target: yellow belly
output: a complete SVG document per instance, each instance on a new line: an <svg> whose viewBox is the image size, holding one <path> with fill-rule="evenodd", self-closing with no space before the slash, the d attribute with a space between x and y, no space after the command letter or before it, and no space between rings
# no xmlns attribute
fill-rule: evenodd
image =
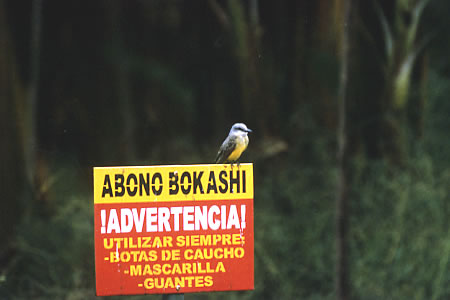
<svg viewBox="0 0 450 300"><path fill-rule="evenodd" d="M236 139L236 147L232 153L229 156L227 160L230 161L236 161L241 155L243 151L247 148L248 144L248 137L241 137Z"/></svg>

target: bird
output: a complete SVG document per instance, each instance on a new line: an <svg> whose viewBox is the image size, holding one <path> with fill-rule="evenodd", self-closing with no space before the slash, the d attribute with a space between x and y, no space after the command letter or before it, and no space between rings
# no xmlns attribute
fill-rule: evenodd
<svg viewBox="0 0 450 300"><path fill-rule="evenodd" d="M243 123L235 123L231 128L229 134L220 147L215 160L215 164L227 163L231 163L231 165L236 162L237 162L241 155L246 149L249 142L248 133L253 132Z"/></svg>

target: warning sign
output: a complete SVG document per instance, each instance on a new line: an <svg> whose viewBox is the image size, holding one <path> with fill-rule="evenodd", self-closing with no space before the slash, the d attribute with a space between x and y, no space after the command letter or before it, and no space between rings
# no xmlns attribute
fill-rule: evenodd
<svg viewBox="0 0 450 300"><path fill-rule="evenodd" d="M214 165L189 165L134 167L108 167L94 168L95 255L96 273L97 296L116 295L179 293L254 289L253 196L253 164L243 164L239 166L221 165Z"/></svg>

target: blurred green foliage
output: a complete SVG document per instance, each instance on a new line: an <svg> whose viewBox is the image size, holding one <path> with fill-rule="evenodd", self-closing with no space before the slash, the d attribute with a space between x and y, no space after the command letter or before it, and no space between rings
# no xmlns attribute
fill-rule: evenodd
<svg viewBox="0 0 450 300"><path fill-rule="evenodd" d="M418 150L405 169L391 169L382 162L371 162L360 158L353 161L354 175L351 193L351 282L354 287L353 294L356 299L447 299L450 295L450 249L449 218L450 212L448 183L450 179L450 170L439 165L429 153ZM299 147L313 147L308 155L313 163L304 162L293 165L287 162L296 158L288 155L277 161L255 164L255 292L231 292L185 295L187 299L333 299L334 241L334 195L336 175L333 159L323 151L325 142L316 141ZM55 208L50 217L43 212L25 217L17 229L16 254L0 284L2 299L94 299L94 281L93 209L92 198L78 166L58 163L51 172L59 175L49 192ZM137 296L132 299L157 299L161 296Z"/></svg>
<svg viewBox="0 0 450 300"><path fill-rule="evenodd" d="M45 1L39 103L36 125L39 187L34 196L23 181L2 194L1 207L13 231L0 251L0 299L95 299L94 241L92 187L92 167L105 165L210 163L231 124L236 121L246 122L255 131L243 160L255 163L255 291L188 294L185 299L334 299L335 269L335 205L337 176L335 136L339 62L336 53L336 19L340 0L321 5L313 1L261 2L259 31L247 40L252 28L247 21L248 8L239 1L217 1L230 17L222 26L210 8L202 2L165 1L93 2L89 4L73 1ZM353 299L426 299L441 300L450 298L450 142L448 135L450 124L450 70L448 29L450 6L446 1L432 1L423 12L424 26L417 31L419 37L432 33L436 36L418 57L421 68L408 68L408 100L401 98L405 110L390 129L404 132L402 164L392 163L388 156L395 151L383 148L392 138L383 123L397 113L392 114L386 99L390 86L383 68L398 57L393 54L387 57L384 49L395 41L386 38L386 28L393 25L394 1L379 1L379 7L355 1L358 8L352 46L348 122L350 150L350 279ZM2 90L18 82L27 83L29 19L20 2L0 1L0 17L8 15L8 27L0 22L1 33L9 29L13 42L0 46L0 62L17 60L11 82L0 80ZM15 168L22 168L20 126L24 125L9 112L21 101L10 101L0 113L3 124L9 124L7 132L18 140L2 149L2 181L11 185L22 177L22 170L10 175ZM155 295L131 297L135 299L161 299ZM408 15L401 16L407 27Z"/></svg>

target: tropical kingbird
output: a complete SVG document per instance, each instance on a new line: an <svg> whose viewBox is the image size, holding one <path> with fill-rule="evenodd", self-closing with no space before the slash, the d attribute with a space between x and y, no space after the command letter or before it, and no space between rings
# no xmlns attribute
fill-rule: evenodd
<svg viewBox="0 0 450 300"><path fill-rule="evenodd" d="M219 164L222 163L229 163L233 164L238 160L243 152L247 147L249 142L248 133L252 132L245 124L241 123L235 123L232 127L229 134L225 140L222 144L217 154L216 158L215 163Z"/></svg>

